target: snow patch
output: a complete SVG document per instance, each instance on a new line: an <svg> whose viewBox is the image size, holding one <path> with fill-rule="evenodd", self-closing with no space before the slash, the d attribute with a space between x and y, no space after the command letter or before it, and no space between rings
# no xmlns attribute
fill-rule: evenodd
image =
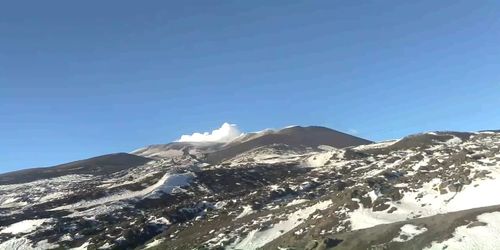
<svg viewBox="0 0 500 250"><path fill-rule="evenodd" d="M286 205L287 206L292 206L304 203L310 201L307 199L297 199L293 200Z"/></svg>
<svg viewBox="0 0 500 250"><path fill-rule="evenodd" d="M32 244L30 240L23 237L19 238L12 238L0 244L0 249L4 249L6 250L10 249L23 250L32 250L31 244Z"/></svg>
<svg viewBox="0 0 500 250"><path fill-rule="evenodd" d="M488 223L484 226L477 226L473 227L461 226L456 228L452 238L449 239L442 242L432 242L431 246L425 249L433 250L442 249L454 250L467 249L497 249L500 244L500 240L497 235L500 235L500 212L494 212L492 213L488 213L482 214L477 217L478 221Z"/></svg>
<svg viewBox="0 0 500 250"><path fill-rule="evenodd" d="M247 205L243 207L243 211L235 218L237 219L242 218L246 216L255 212L250 205Z"/></svg>
<svg viewBox="0 0 500 250"><path fill-rule="evenodd" d="M11 234L29 233L35 230L41 226L44 223L51 221L51 219L38 219L36 220L26 220L12 224L4 229L0 231L0 233Z"/></svg>
<svg viewBox="0 0 500 250"><path fill-rule="evenodd" d="M397 208L394 212L390 213L386 211L374 211L370 208L364 208L360 203L360 208L349 213L351 224L351 229L355 230L367 228L382 224L386 224L421 217L429 217L437 214L441 214L500 204L500 197L497 193L500 188L500 165L492 166L485 166L475 163L471 163L474 170L488 170L490 179L479 179L473 180L471 184L463 186L459 192L449 192L445 194L441 194L438 188L442 180L438 178L433 179L429 183L425 183L421 188L409 192L405 192L403 198L396 202L388 202L391 207Z"/></svg>
<svg viewBox="0 0 500 250"><path fill-rule="evenodd" d="M462 140L459 138L455 136L453 138L446 141L445 144L449 146L457 145L458 144L462 143Z"/></svg>
<svg viewBox="0 0 500 250"><path fill-rule="evenodd" d="M59 207L52 209L52 211L69 209L84 208L103 204L113 202L130 199L141 197L153 197L159 191L166 193L172 193L173 190L180 187L188 186L190 181L194 177L194 173L176 174L170 175L172 174L166 173L158 182L151 186L142 190L134 192L128 191L113 195L90 201L83 201L76 203Z"/></svg>
<svg viewBox="0 0 500 250"><path fill-rule="evenodd" d="M319 149L325 151L331 151L336 150L336 148L332 146L328 145L321 145L317 147Z"/></svg>
<svg viewBox="0 0 500 250"><path fill-rule="evenodd" d="M35 247L35 249L45 249L43 250L50 249L54 249L59 247L59 245L47 242L49 241L47 240L43 240L39 242L38 242Z"/></svg>
<svg viewBox="0 0 500 250"><path fill-rule="evenodd" d="M376 143L364 145L357 146L352 149L360 151L366 150L375 149L385 148L394 144L400 140L387 140L389 141L384 141Z"/></svg>
<svg viewBox="0 0 500 250"><path fill-rule="evenodd" d="M311 156L306 159L305 163L307 166L316 168L317 167L322 167L324 166L328 163L335 153L335 151L328 151L326 152L319 153Z"/></svg>
<svg viewBox="0 0 500 250"><path fill-rule="evenodd" d="M4 242L0 243L0 249L11 250L11 249L16 250L41 250L54 249L59 247L60 246L52 243L49 243L48 240L43 240L32 246L34 244L29 239L22 237L20 238L12 238Z"/></svg>
<svg viewBox="0 0 500 250"><path fill-rule="evenodd" d="M145 245L144 249L146 249L154 247L159 245L165 240L159 239L155 239L155 240L151 242L146 245Z"/></svg>
<svg viewBox="0 0 500 250"><path fill-rule="evenodd" d="M56 193L51 193L47 195L40 198L39 202L41 203L45 203L50 201L57 200L64 197L66 194L63 192L54 192Z"/></svg>
<svg viewBox="0 0 500 250"><path fill-rule="evenodd" d="M275 224L270 228L262 231L256 230L252 230L244 239L237 241L227 248L230 249L242 249L251 250L259 248L265 245L273 240L290 231L301 224L306 219L317 210L323 210L327 208L332 203L333 202L330 200L319 202L314 205L297 211L289 215L287 219L279 222Z"/></svg>
<svg viewBox="0 0 500 250"><path fill-rule="evenodd" d="M419 227L411 224L406 224L406 225L401 226L399 235L392 240L394 242L403 242L412 240L415 237L427 231L427 228L423 227Z"/></svg>

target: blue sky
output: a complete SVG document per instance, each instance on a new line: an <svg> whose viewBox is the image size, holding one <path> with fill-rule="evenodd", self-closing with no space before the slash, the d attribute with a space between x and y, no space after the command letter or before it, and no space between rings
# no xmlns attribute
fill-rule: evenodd
<svg viewBox="0 0 500 250"><path fill-rule="evenodd" d="M172 141L184 134L215 129L225 122L237 123L243 131L277 128L292 124L326 126L374 140L396 138L412 133L434 130L475 130L500 128L500 3L496 1L408 1L89 1L12 1L2 4L0 15L0 172L29 167L47 166L107 153L128 151L145 145Z"/></svg>

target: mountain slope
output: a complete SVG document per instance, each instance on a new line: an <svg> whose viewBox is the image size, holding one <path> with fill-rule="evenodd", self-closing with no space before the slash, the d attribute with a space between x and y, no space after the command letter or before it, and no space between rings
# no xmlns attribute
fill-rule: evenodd
<svg viewBox="0 0 500 250"><path fill-rule="evenodd" d="M0 174L0 185L23 183L44 179L53 178L73 174L85 174L100 175L109 174L130 168L136 167L144 164L150 161L152 159L125 153L118 153L116 154L110 154L77 161L51 167L28 169L2 174Z"/></svg>
<svg viewBox="0 0 500 250"><path fill-rule="evenodd" d="M328 145L337 148L342 148L351 146L355 146L372 143L372 142L364 139L333 130L328 128L315 126L305 127L296 126L283 129L275 132L267 131L261 135L248 138L241 142L231 143L219 150L208 154L206 161L212 163L217 163L234 157L249 150L264 146L276 144L283 144L292 147L317 147L321 145Z"/></svg>
<svg viewBox="0 0 500 250"><path fill-rule="evenodd" d="M324 141L302 138L285 141L261 141L252 148L225 160L221 163L209 163L202 157L190 153L169 157L160 157L139 165L108 174L70 174L13 185L0 185L0 249L39 247L43 249L62 248L107 249L360 249L490 249L498 244L497 237L500 232L500 199L497 192L500 187L500 133L488 131L470 133L436 132L411 135L398 140L340 148L330 147L304 146L304 140L322 145ZM277 132L249 136L223 146L230 148ZM304 128L294 128L288 135L293 135Z"/></svg>
<svg viewBox="0 0 500 250"><path fill-rule="evenodd" d="M140 156L159 159L166 158L171 158L180 157L191 154L192 155L201 156L206 153L211 152L218 150L223 147L226 143L212 142L171 142L173 143L152 145L146 147L135 150L130 153Z"/></svg>
<svg viewBox="0 0 500 250"><path fill-rule="evenodd" d="M500 227L500 220L482 219L485 216L493 216L498 217L500 214L500 205L496 205L443 214L440 214L428 217L412 219L404 221L387 224L381 224L370 228L351 231L340 233L334 236L304 237L297 241L293 234L283 236L267 245L264 249L276 249L279 247L289 246L298 249L306 249L316 245L316 249L332 249L339 250L362 249L370 249L374 248L392 250L398 250L403 249L410 250L433 249L495 249L500 242L495 239L486 241L487 234L481 230L491 230L491 233L498 234L498 229L490 227ZM468 236L460 233L465 231L471 231ZM475 236L474 231L478 231Z"/></svg>

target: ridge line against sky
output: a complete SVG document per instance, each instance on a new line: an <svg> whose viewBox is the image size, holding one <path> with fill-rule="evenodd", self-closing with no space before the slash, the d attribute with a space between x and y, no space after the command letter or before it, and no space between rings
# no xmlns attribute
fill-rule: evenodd
<svg viewBox="0 0 500 250"><path fill-rule="evenodd" d="M266 128L281 128L291 124L324 126L375 141L397 138L419 132L441 130L475 131L500 128L500 46L500 2L434 1L403 2L399 1L300 2L288 1L192 1L172 2L100 1L70 2L57 0L49 2L6 2L0 10L0 85L0 173L24 168L47 166L114 152L127 152L146 145L166 143L197 131L209 131L226 122L238 124L246 131L256 131Z"/></svg>

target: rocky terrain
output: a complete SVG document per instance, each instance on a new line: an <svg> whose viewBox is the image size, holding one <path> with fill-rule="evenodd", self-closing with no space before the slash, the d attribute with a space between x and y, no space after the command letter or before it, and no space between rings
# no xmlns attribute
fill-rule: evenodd
<svg viewBox="0 0 500 250"><path fill-rule="evenodd" d="M500 156L500 133L496 131L472 132L440 132L411 135L397 140L376 143L321 127L292 127L277 131L267 131L246 135L225 143L199 143L177 142L146 147L127 154L114 154L48 168L28 170L0 175L0 249L487 249L493 249L500 243L497 239L500 232Z"/></svg>

